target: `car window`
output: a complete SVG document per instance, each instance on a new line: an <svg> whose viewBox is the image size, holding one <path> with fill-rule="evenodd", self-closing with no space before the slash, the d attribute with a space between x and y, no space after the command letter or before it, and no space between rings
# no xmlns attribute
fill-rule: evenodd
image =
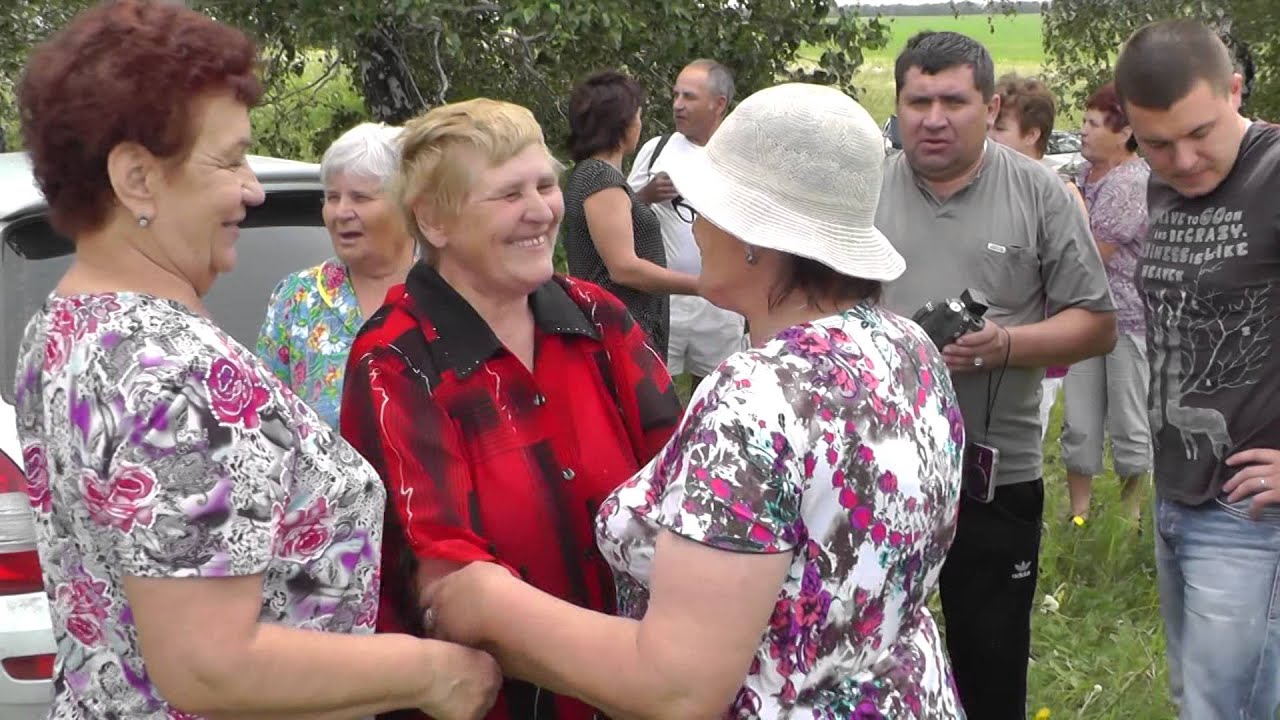
<svg viewBox="0 0 1280 720"><path fill-rule="evenodd" d="M269 193L264 205L252 209L243 224L237 247L237 269L220 277L205 300L215 322L252 351L272 289L286 274L318 264L333 255L331 240L321 223L321 190ZM39 216L10 225L4 232L4 242L0 244L0 362L0 397L12 404L17 351L29 318L37 312L70 264L69 245ZM63 254L48 258L50 248L59 248Z"/></svg>

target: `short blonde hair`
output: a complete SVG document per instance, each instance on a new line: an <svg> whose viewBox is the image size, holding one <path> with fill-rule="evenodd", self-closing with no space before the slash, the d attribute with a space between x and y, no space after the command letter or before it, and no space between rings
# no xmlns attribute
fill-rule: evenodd
<svg viewBox="0 0 1280 720"><path fill-rule="evenodd" d="M430 209L433 223L452 218L460 212L476 180L472 175L468 156L477 156L493 167L505 163L532 145L545 146L543 131L531 111L516 104L484 98L478 98L439 106L406 123L401 137L402 153L399 173L393 186L393 195L405 216L408 228L429 263L434 264L434 251L420 229L413 209L424 201ZM551 157L558 173L560 165Z"/></svg>

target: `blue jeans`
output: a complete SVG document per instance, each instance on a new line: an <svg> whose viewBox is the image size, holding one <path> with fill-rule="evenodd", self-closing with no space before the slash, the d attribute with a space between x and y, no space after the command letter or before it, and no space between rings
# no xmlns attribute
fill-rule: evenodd
<svg viewBox="0 0 1280 720"><path fill-rule="evenodd" d="M1248 516L1249 500L1227 505L1225 498L1193 507L1157 497L1155 505L1155 549L1161 610L1165 625L1171 693L1183 720L1275 720L1280 717L1280 506L1270 506L1259 521Z"/></svg>

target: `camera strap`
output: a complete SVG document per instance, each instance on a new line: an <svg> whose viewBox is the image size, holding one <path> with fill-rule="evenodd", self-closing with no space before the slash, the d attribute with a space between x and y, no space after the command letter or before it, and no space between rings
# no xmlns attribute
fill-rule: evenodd
<svg viewBox="0 0 1280 720"><path fill-rule="evenodd" d="M989 372L987 380L987 402L983 432L983 444L987 444L991 420L1000 387L1010 359L1011 351L1011 336L1008 330L1001 327L1006 336L1006 350L1004 358L999 370L999 374L996 379L993 394L992 378L995 372Z"/></svg>

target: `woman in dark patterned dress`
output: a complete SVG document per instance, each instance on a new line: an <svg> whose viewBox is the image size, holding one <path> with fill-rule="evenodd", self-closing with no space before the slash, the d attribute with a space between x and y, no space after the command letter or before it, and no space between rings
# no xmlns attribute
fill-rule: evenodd
<svg viewBox="0 0 1280 720"><path fill-rule="evenodd" d="M570 100L568 147L576 164L566 187L563 241L567 250L569 274L602 286L618 297L646 332L653 347L665 361L669 330L669 294L697 295L697 277L667 269L659 219L647 205L637 199L621 169L623 157L636 149L642 132L640 114L645 100L644 91L634 80L613 70L591 75L573 90Z"/></svg>

